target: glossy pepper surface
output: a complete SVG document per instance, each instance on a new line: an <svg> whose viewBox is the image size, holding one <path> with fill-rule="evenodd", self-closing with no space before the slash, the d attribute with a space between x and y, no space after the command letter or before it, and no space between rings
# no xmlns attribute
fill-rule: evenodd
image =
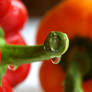
<svg viewBox="0 0 92 92"><path fill-rule="evenodd" d="M17 33L19 31L22 29L26 21L28 16L27 11L25 5L21 2L23 1L17 0L0 0L0 26L4 29L5 33L5 37L6 36Z"/></svg>
<svg viewBox="0 0 92 92"><path fill-rule="evenodd" d="M3 77L2 82L2 86L0 88L0 92L13 92L12 88L10 84L7 79Z"/></svg>
<svg viewBox="0 0 92 92"><path fill-rule="evenodd" d="M92 38L92 30L91 32L92 28L92 6L91 8L92 4L92 1L90 0L67 0L63 2L62 2L51 10L46 14L41 22L40 26L38 30L36 42L37 44L41 44L45 39L48 33L53 30L58 31L59 31L59 30L64 32L68 34L67 35L71 38L70 39L76 35L84 36L87 37ZM41 39L42 38L44 39Z"/></svg>
<svg viewBox="0 0 92 92"><path fill-rule="evenodd" d="M41 22L38 30L36 42L37 44L41 44L44 40L49 32L53 30L55 30L55 31L62 31L65 32L69 36L70 42L70 45L69 51L67 52L68 55L67 56L65 55L65 58L61 58L61 61L63 61L63 64L60 64L60 65L45 64L47 63L46 61L42 65L40 70L40 80L41 80L41 84L45 92L50 92L53 91L53 92L57 92L58 89L58 92L63 92L63 89L64 89L64 92L91 92L91 84L92 82L91 79L88 77L88 75L91 77L91 74L92 74L91 70L92 71L90 67L92 66L89 65L91 64L91 55L92 42L92 1L91 0L66 0L66 1L62 2L55 7L47 13ZM82 79L85 80L84 77L86 75L86 81L83 81L83 88L82 88L82 82L81 82ZM69 63L66 63L66 67L67 69L63 69L64 66L66 61ZM79 63L71 62L70 62L75 60L76 61L76 58ZM72 80L79 80L75 82L72 82ZM76 70L76 67L78 67L79 68L79 70ZM72 70L76 70L76 71L74 71L72 72ZM90 71L90 76L88 72ZM86 69L88 69L87 72L86 72ZM74 76L73 75L75 75L75 79L74 79ZM85 50L90 49L88 51ZM61 71L60 68L62 66ZM71 77L69 77L69 73ZM73 55L74 55L74 58L73 58ZM75 57L75 56L78 56L78 57ZM80 68L80 65L82 68ZM48 67L48 69L45 68ZM65 75L65 73L68 73ZM88 73L88 75L85 74ZM79 76L79 77L76 77L76 76ZM43 39L41 39L42 37ZM84 62L86 62L86 64ZM88 67L86 65L88 65ZM46 71L45 73L44 71ZM58 71L60 72L58 73ZM64 73L64 71L66 72ZM79 73L81 71L81 73ZM64 78L63 76L65 76ZM73 83L74 85L72 85ZM81 65L80 62L81 62ZM75 67L72 67L75 66ZM79 78L79 79L76 79Z"/></svg>

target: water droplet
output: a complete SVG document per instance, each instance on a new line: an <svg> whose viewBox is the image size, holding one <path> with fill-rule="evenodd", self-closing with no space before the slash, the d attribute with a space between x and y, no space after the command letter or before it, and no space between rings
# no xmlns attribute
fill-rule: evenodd
<svg viewBox="0 0 92 92"><path fill-rule="evenodd" d="M8 69L14 71L15 66L14 65L10 65L9 64Z"/></svg>
<svg viewBox="0 0 92 92"><path fill-rule="evenodd" d="M52 58L51 57L51 62L54 64L58 64L61 60L61 56L58 57Z"/></svg>
<svg viewBox="0 0 92 92"><path fill-rule="evenodd" d="M10 65L9 64L8 69L12 71L16 71L16 68L17 70L19 66L17 65Z"/></svg>
<svg viewBox="0 0 92 92"><path fill-rule="evenodd" d="M54 65L55 64L58 62L58 58L54 57L56 58L52 58L51 61Z"/></svg>

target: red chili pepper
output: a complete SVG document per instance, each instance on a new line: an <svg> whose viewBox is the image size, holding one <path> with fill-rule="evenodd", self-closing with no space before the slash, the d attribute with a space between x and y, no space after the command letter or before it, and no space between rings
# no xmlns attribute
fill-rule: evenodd
<svg viewBox="0 0 92 92"><path fill-rule="evenodd" d="M19 33L17 33L17 32L21 30L25 23L27 19L27 11L24 5L21 1L15 0L1 0L0 3L0 26L4 29L5 33L6 41L8 44L25 45L25 43L23 39ZM6 76L10 82L13 87L17 85L17 84L21 82L25 79L29 72L30 66L30 64L26 64L19 66L19 68L15 71L8 70L6 74ZM13 35L10 37L8 36ZM16 32L17 34L15 35Z"/></svg>
<svg viewBox="0 0 92 92"><path fill-rule="evenodd" d="M26 45L26 43L20 33L16 33L18 34L15 34L11 36L6 37L5 39L7 44L22 45Z"/></svg>
<svg viewBox="0 0 92 92"><path fill-rule="evenodd" d="M5 33L5 37L6 36L17 33L19 31L22 29L26 21L28 16L27 11L24 5L21 1L15 0L1 0L0 3L0 26L4 29Z"/></svg>
<svg viewBox="0 0 92 92"><path fill-rule="evenodd" d="M56 6L56 7L47 13L43 19L38 30L36 41L37 44L42 44L49 32L54 31L59 31L64 32L69 35L70 43L72 43L72 45L70 45L69 51L67 56L64 57L66 57L63 61L63 63L70 60L71 61L75 58L79 55L77 64L73 64L75 65L80 64L84 71L82 69L82 73L87 71L85 70L87 69L87 67L83 69L83 65L85 67L89 63L88 68L90 67L90 64L89 64L91 56L90 55L92 54L91 50L92 46L91 47L92 41L91 43L92 39L92 1L90 0L69 0L65 1ZM61 81L63 80L62 76L64 76L64 72L63 74L62 69L60 71L60 67L59 65L55 65L49 64L46 62L44 62L41 67L40 72L40 76L41 84L45 91L46 92L63 92L62 88L63 88L64 85L67 86L67 84ZM90 79L89 81L85 81L83 82L83 86L84 92L90 92L92 91L91 88L92 81ZM69 90L64 92L74 92L76 91L68 91L72 89L72 88L65 88L65 90ZM70 84L73 88L73 86L72 80L69 85L68 83L68 87ZM66 79L69 78L68 74L66 75ZM91 74L92 74L91 70L91 72L90 69L86 72L88 73L89 70ZM76 88L77 91L76 92L80 92L79 89ZM77 37L78 35L81 40L76 39L78 38ZM69 69L68 70L67 68L67 73L69 73L70 73ZM75 77L77 76L76 74L78 73L74 72L76 73L72 72L75 74ZM69 68L69 63L67 64L68 68ZM70 68L72 68L72 63L71 65L70 63L71 67ZM75 53L78 55L75 55L73 54ZM87 60L89 62L86 62L86 58ZM71 81L74 77L69 77L72 78ZM81 85L82 84L79 82L77 82L81 84L78 85ZM64 65L62 64L61 64L62 67ZM83 76L86 75L85 73L83 75ZM82 79L78 79L79 81ZM86 64L84 63L85 61L86 63ZM47 66L48 68L48 69L46 68ZM65 81L68 82L68 81L69 80ZM89 56L84 56L87 55ZM75 67L74 67L73 68L77 68ZM72 57L74 56L74 58ZM80 63L81 61L81 65ZM75 70L77 69L73 69ZM80 69L79 71L81 71ZM58 72L59 70L59 74ZM73 79L75 80L77 79ZM85 39L87 40L84 40ZM90 50L87 50L88 49ZM88 57L90 58L87 58Z"/></svg>
<svg viewBox="0 0 92 92"><path fill-rule="evenodd" d="M5 76L8 80L10 83L12 87L14 87L23 81L27 76L29 72L30 68L30 64L25 64L21 65L17 68L19 69L17 69L14 71L13 71L9 69L7 71L5 75ZM6 40L7 44L20 45L25 45L26 44L20 34L19 32L18 34L16 34L12 36L6 38Z"/></svg>
<svg viewBox="0 0 92 92"><path fill-rule="evenodd" d="M2 82L2 87L0 87L0 92L13 92L12 88L10 84L7 79L3 77Z"/></svg>

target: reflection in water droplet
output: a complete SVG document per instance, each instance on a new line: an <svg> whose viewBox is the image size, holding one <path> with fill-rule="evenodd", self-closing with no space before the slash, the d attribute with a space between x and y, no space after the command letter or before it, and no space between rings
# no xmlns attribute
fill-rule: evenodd
<svg viewBox="0 0 92 92"><path fill-rule="evenodd" d="M51 62L54 64L56 64L60 63L61 59L61 56L53 58L51 58Z"/></svg>
<svg viewBox="0 0 92 92"><path fill-rule="evenodd" d="M13 65L9 65L8 68L9 70L14 71L14 67L16 66Z"/></svg>
<svg viewBox="0 0 92 92"><path fill-rule="evenodd" d="M10 65L9 64L8 69L12 71L16 71L16 69L20 66L16 65Z"/></svg>

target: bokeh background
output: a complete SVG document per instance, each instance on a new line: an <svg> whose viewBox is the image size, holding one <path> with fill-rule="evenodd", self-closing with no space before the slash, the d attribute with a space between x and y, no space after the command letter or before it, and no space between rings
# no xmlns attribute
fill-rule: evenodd
<svg viewBox="0 0 92 92"><path fill-rule="evenodd" d="M42 16L49 10L61 1L62 0L23 0L23 1L25 4L29 12L29 15L33 17L37 17Z"/></svg>

